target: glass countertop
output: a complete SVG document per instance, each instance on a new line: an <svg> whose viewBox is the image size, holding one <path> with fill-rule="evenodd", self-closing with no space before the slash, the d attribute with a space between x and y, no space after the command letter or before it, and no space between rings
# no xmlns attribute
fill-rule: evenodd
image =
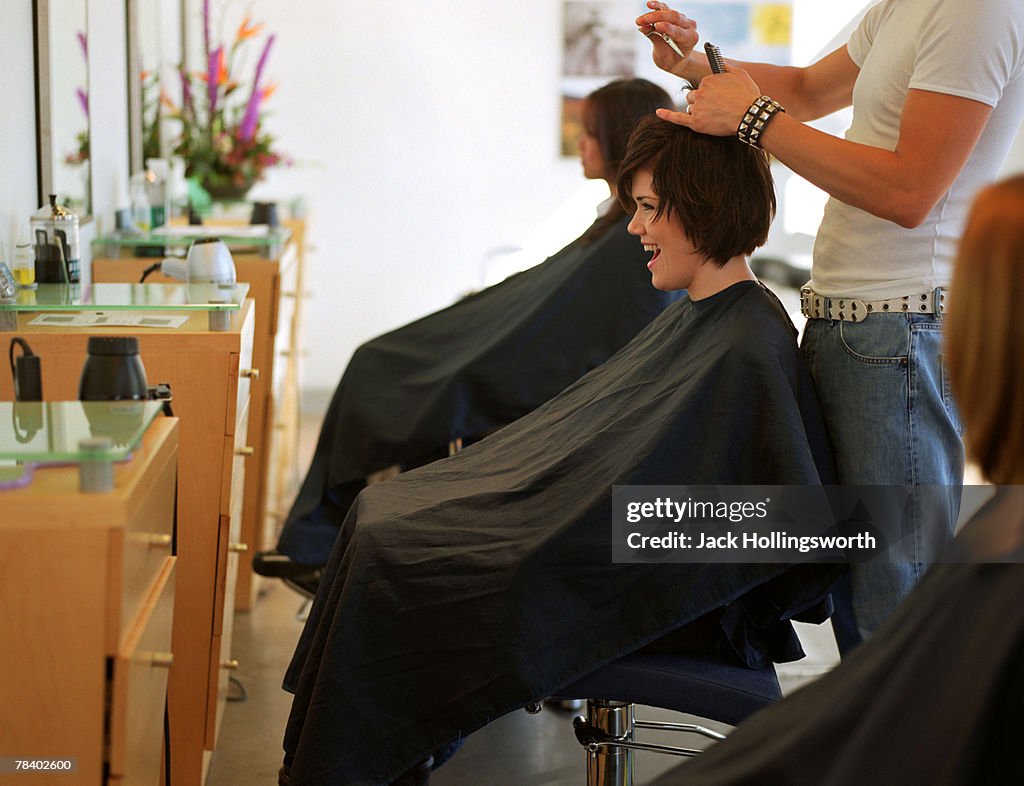
<svg viewBox="0 0 1024 786"><path fill-rule="evenodd" d="M200 225L174 225L160 228L154 231L136 233L117 231L97 237L93 242L94 249L108 250L121 248L137 250L157 248L164 249L169 253L177 249L184 251L196 239L220 238L233 252L248 249L264 252L269 256L278 253L291 236L292 230L283 226L270 227L266 225L224 224L212 224Z"/></svg>
<svg viewBox="0 0 1024 786"><path fill-rule="evenodd" d="M78 462L90 460L122 460L140 444L143 434L164 407L162 401L139 401L72 402L0 402L0 459L39 463L56 462ZM109 449L89 450L81 447L80 442L106 436L111 442Z"/></svg>
<svg viewBox="0 0 1024 786"><path fill-rule="evenodd" d="M0 311L34 312L53 311L198 311L205 312L238 310L248 294L250 284L242 282L231 285L211 284L160 284L98 283L90 285L66 284L39 284L37 289L19 289L15 301L0 303Z"/></svg>

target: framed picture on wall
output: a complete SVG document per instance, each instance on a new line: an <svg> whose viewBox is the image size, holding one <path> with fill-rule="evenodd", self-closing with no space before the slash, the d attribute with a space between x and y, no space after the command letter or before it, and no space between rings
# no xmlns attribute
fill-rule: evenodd
<svg viewBox="0 0 1024 786"><path fill-rule="evenodd" d="M562 48L560 148L562 156L577 156L577 140L582 130L579 114L582 99L595 89L617 78L642 77L661 85L673 95L678 94L681 84L679 79L656 68L652 61L650 44L637 30L635 19L648 10L644 0L562 0ZM788 65L792 60L792 0L693 0L675 7L696 21L701 40L713 42L721 48L725 57Z"/></svg>

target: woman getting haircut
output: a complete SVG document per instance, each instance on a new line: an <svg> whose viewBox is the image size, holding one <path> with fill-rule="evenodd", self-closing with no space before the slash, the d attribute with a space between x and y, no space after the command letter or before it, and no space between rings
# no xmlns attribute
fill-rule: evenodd
<svg viewBox="0 0 1024 786"><path fill-rule="evenodd" d="M616 563L612 559L612 485L818 484L833 480L830 453L809 379L796 347L794 330L777 300L754 279L745 258L765 241L776 203L766 155L735 140L705 137L652 117L638 125L620 169L616 192L633 215L628 228L651 253L647 265L656 288L689 290L617 354L544 405L460 453L363 489L346 517L283 684L295 694L284 740L286 777L293 784L388 784L435 752L503 714L550 695L607 662L653 643L716 653L752 667L802 656L790 619L822 619L837 565Z"/></svg>
<svg viewBox="0 0 1024 786"><path fill-rule="evenodd" d="M967 450L996 489L994 495L961 530L952 547L876 634L826 676L745 722L736 732L685 767L686 782L706 786L817 784L860 786L864 784L978 785L1024 783L1024 759L1020 756L1019 719L1024 700L1024 614L1020 603L1024 593L1024 446L1024 323L1020 311L1024 292L1024 176L1017 176L984 189L974 202L958 252L944 338L952 385L966 428ZM971 502L989 489L965 487L965 501Z"/></svg>
<svg viewBox="0 0 1024 786"><path fill-rule="evenodd" d="M626 233L627 215L614 199L614 178L637 120L673 103L661 87L642 79L624 79L603 86L587 96L582 109L583 129L579 144L585 178L607 180L613 196L598 219L583 235L541 264L408 325L374 339L358 348L344 373L327 412L309 471L284 525L276 550L257 555L254 566L258 574L295 577L321 567L326 561L346 512L368 476L396 465L408 469L448 455L450 442L470 443L533 410L620 349L675 298L652 288L643 267L643 250Z"/></svg>

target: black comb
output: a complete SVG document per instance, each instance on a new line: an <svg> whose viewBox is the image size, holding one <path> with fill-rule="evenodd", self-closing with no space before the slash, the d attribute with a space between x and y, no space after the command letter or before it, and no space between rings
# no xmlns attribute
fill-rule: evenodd
<svg viewBox="0 0 1024 786"><path fill-rule="evenodd" d="M723 58L719 48L710 42L706 42L704 46L705 50L712 73L718 74L726 72L725 66Z"/></svg>

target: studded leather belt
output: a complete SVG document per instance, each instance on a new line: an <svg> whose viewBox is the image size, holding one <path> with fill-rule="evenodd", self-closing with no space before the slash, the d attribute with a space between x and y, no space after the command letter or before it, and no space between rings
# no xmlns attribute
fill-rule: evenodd
<svg viewBox="0 0 1024 786"><path fill-rule="evenodd" d="M946 291L942 288L938 288L929 293L904 296L881 300L866 300L851 298L831 298L818 294L806 286L801 289L801 312L808 318L860 322L872 313L941 314L945 312Z"/></svg>

